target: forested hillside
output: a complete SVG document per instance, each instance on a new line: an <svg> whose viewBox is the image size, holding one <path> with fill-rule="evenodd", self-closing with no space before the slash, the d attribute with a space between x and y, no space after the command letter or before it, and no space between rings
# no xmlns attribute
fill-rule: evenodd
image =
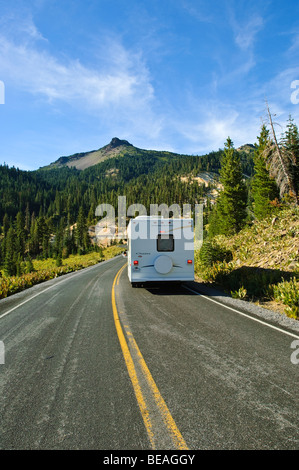
<svg viewBox="0 0 299 470"><path fill-rule="evenodd" d="M140 150L130 146L127 154L116 157L112 157L96 165L91 166L82 171L65 166L58 168L47 168L31 172L0 166L0 218L2 222L1 239L1 267L9 273L15 274L18 267L8 269L5 260L11 250L15 253L14 258L23 260L27 257L56 257L64 251L65 257L70 253L84 253L93 248L86 234L88 225L96 223L95 212L97 205L104 203L111 204L117 210L118 196L126 196L128 206L134 203L143 204L148 211L152 203L172 205L174 203L179 204L200 202L213 187L213 183L199 185L192 177L203 171L219 172L222 150L202 156L184 156L163 152ZM244 172L250 173L252 165L250 157L244 152L243 158ZM10 242L15 239L13 250L9 249ZM188 175L186 182L180 177ZM9 265L12 266L11 256Z"/></svg>
<svg viewBox="0 0 299 470"><path fill-rule="evenodd" d="M217 236L233 236L253 222L276 214L286 206L298 206L298 173L299 139L297 127L290 116L286 132L278 142L266 127L262 127L257 145L247 144L235 150L232 139L228 138L223 148L205 155L181 155L168 152L137 149L129 143L115 138L106 146L98 150L60 158L53 164L35 171L24 171L4 165L0 166L0 269L3 276L21 276L32 269L32 260L53 258L59 264L71 255L87 253L100 250L97 244L93 244L87 229L99 221L95 214L97 205L105 203L111 204L118 213L118 196L126 196L127 207L135 203L142 204L150 214L150 204L178 205L204 203L204 249L207 243L213 244ZM208 182L199 177L204 174L209 176ZM219 261L215 259L211 258L210 263ZM212 198L212 189L217 196Z"/></svg>

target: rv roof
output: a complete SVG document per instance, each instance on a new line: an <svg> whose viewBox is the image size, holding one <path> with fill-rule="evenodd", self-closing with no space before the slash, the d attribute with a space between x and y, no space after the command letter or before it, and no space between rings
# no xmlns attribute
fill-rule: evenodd
<svg viewBox="0 0 299 470"><path fill-rule="evenodd" d="M176 221L180 220L182 221L191 220L191 217L187 218L183 217L184 218L180 217L173 218L171 217L165 218L162 216L150 216L140 215L142 216L138 216L130 220L133 220L131 221L140 220L153 220L172 221Z"/></svg>
<svg viewBox="0 0 299 470"><path fill-rule="evenodd" d="M142 216L138 216L134 219L162 219L165 217L161 216L156 216L140 215Z"/></svg>

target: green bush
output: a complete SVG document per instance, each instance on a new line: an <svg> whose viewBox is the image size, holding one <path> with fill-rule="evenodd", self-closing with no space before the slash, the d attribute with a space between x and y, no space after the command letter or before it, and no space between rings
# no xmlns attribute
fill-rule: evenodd
<svg viewBox="0 0 299 470"><path fill-rule="evenodd" d="M218 244L215 241L207 239L203 243L201 248L199 252L199 260L202 266L206 268L212 266L216 262L230 261L232 259L232 255L231 251L223 248Z"/></svg>
<svg viewBox="0 0 299 470"><path fill-rule="evenodd" d="M289 316L298 319L299 317L299 282L294 275L289 281L284 280L278 284L273 286L273 295L275 299L280 301L286 306L285 313Z"/></svg>
<svg viewBox="0 0 299 470"><path fill-rule="evenodd" d="M236 299L245 299L247 295L247 291L242 285L238 290L235 291L231 291L231 296Z"/></svg>

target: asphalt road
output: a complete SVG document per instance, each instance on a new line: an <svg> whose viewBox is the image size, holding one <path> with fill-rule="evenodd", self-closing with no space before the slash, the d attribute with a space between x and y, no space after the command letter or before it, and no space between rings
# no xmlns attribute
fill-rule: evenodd
<svg viewBox="0 0 299 470"><path fill-rule="evenodd" d="M125 270L119 271L126 261L119 257L93 267L52 280L0 301L0 339L5 349L5 361L0 366L0 449L103 449L107 450L190 449L299 449L299 402L298 398L299 364L291 362L292 343L299 339L299 332L263 319L241 307L224 305L212 296L197 295L195 283L189 283L188 287L163 287L131 288Z"/></svg>

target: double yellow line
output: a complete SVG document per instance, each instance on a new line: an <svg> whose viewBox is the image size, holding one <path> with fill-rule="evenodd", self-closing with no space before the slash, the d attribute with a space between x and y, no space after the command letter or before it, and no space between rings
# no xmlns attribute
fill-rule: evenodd
<svg viewBox="0 0 299 470"><path fill-rule="evenodd" d="M168 445L173 449L189 450L164 400L159 391L134 338L128 326L126 327L127 341L122 328L116 305L115 286L118 285L120 276L122 272L127 265L125 264L118 272L115 277L112 288L112 306L115 325L118 336L128 371L148 435L152 449L161 449L162 441ZM142 385L140 382L140 377L142 380ZM157 411L159 416L157 420Z"/></svg>

